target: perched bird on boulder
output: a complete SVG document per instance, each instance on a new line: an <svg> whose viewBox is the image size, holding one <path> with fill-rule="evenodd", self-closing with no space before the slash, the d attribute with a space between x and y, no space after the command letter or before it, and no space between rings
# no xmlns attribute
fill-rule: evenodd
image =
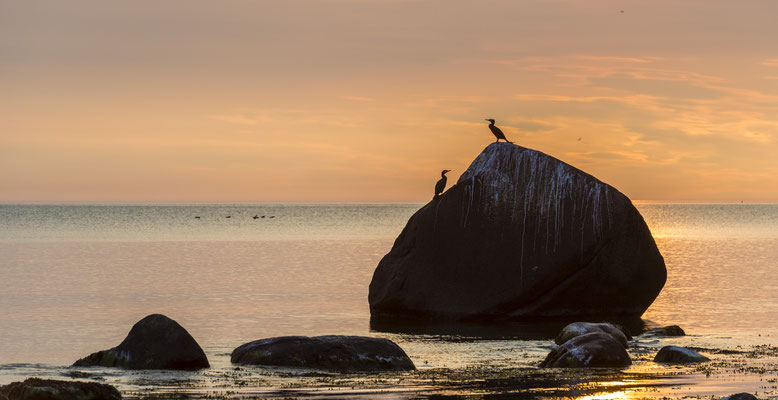
<svg viewBox="0 0 778 400"><path fill-rule="evenodd" d="M509 143L513 143L509 141L508 141L503 132L499 128L494 125L496 120L492 119L485 119L491 123L488 126L491 131L497 139L496 141L497 143L500 139L504 140Z"/></svg>
<svg viewBox="0 0 778 400"><path fill-rule="evenodd" d="M435 193L433 199L436 199L444 190L447 182L447 178L445 175L446 173L452 171L450 170L443 170L441 173L441 179L436 183L435 188Z"/></svg>

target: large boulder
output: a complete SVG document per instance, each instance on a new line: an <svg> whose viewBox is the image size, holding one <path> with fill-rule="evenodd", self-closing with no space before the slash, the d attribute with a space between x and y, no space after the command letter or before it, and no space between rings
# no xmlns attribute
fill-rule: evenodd
<svg viewBox="0 0 778 400"><path fill-rule="evenodd" d="M36 378L29 378L22 382L16 382L0 387L0 399L6 400L119 400L123 397L116 388L110 385L90 382L47 380Z"/></svg>
<svg viewBox="0 0 778 400"><path fill-rule="evenodd" d="M676 364L677 363L697 363L710 361L710 359L693 350L682 347L674 346L666 346L661 348L655 356L654 360L655 362Z"/></svg>
<svg viewBox="0 0 778 400"><path fill-rule="evenodd" d="M328 335L315 337L293 336L277 337L254 341L237 347L231 354L232 363L275 366L298 367L344 371L414 370L415 366L403 350L393 342L387 339L355 336Z"/></svg>
<svg viewBox="0 0 778 400"><path fill-rule="evenodd" d="M588 368L592 367L619 368L631 365L631 360L626 350L620 342L607 333L597 332L592 332L572 338L560 346L552 350L540 365L540 367L563 368Z"/></svg>
<svg viewBox="0 0 778 400"><path fill-rule="evenodd" d="M546 154L509 143L492 143L476 158L455 185L413 215L387 255L378 264L370 285L369 300L372 317L387 319L450 319L473 320L557 318L562 319L631 319L639 317L658 295L667 278L664 261L643 218L625 195L590 175Z"/></svg>
<svg viewBox="0 0 778 400"><path fill-rule="evenodd" d="M613 324L606 323L574 322L564 327L559 333L555 339L555 344L560 345L575 337L594 332L606 333L614 338L626 348L628 345L628 340L632 340L632 337Z"/></svg>
<svg viewBox="0 0 778 400"><path fill-rule="evenodd" d="M203 350L189 333L175 321L161 314L152 314L137 322L131 329L127 337L116 347L94 353L75 362L72 366L92 366L119 367L129 369L195 370L209 367L209 363Z"/></svg>

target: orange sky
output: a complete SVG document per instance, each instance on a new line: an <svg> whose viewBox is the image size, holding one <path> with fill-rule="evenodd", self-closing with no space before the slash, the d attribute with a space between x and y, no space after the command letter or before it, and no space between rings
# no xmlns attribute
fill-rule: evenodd
<svg viewBox="0 0 778 400"><path fill-rule="evenodd" d="M0 1L0 202L427 202L441 169L452 169L453 181L493 138L483 118L494 118L513 142L545 152L593 174L636 200L691 201L778 201L778 23L778 1L539 1L307 0L269 1Z"/></svg>

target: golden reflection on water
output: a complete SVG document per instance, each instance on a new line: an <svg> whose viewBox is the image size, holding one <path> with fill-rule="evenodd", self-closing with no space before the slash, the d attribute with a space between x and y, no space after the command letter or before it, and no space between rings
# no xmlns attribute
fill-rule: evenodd
<svg viewBox="0 0 778 400"><path fill-rule="evenodd" d="M619 392L614 392L598 394L594 395L590 395L574 398L577 400L597 400L620 399L625 399L634 398L629 394L635 393L632 391L617 391Z"/></svg>

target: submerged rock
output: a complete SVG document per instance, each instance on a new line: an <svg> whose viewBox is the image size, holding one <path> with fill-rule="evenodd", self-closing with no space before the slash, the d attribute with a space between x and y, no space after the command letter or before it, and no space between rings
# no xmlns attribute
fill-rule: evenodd
<svg viewBox="0 0 778 400"><path fill-rule="evenodd" d="M105 384L88 382L47 380L36 378L29 378L22 382L16 382L0 387L0 399L15 400L119 400L123 397L115 387Z"/></svg>
<svg viewBox="0 0 778 400"><path fill-rule="evenodd" d="M697 363L710 361L710 359L692 350L683 347L673 346L665 346L657 353L654 359L655 362L668 363Z"/></svg>
<svg viewBox="0 0 778 400"><path fill-rule="evenodd" d="M641 336L665 337L669 337L686 336L684 330L677 325L669 326L651 329L642 333Z"/></svg>
<svg viewBox="0 0 778 400"><path fill-rule="evenodd" d="M414 370L415 366L403 350L393 342L387 339L355 336L328 335L315 337L291 336L270 338L254 341L237 347L231 354L231 363L296 367L347 371L410 370Z"/></svg>
<svg viewBox="0 0 778 400"><path fill-rule="evenodd" d="M631 335L625 332L615 325L608 323L575 322L568 325L562 329L555 339L555 343L560 345L575 337L585 334L595 332L600 332L610 335L626 348L628 345L628 340L632 339Z"/></svg>
<svg viewBox="0 0 778 400"><path fill-rule="evenodd" d="M598 367L619 368L631 365L631 360L623 345L619 341L609 334L600 332L591 332L573 338L551 351L540 365L540 367L565 368L579 368Z"/></svg>
<svg viewBox="0 0 778 400"><path fill-rule="evenodd" d="M152 314L142 319L134 325L125 339L116 347L94 353L75 362L73 366L92 366L119 367L129 369L157 369L180 370L195 370L209 367L209 363L203 350L189 333L175 321L161 314Z"/></svg>
<svg viewBox="0 0 778 400"><path fill-rule="evenodd" d="M476 320L552 318L564 319L619 318L627 319L639 317L658 295L667 278L664 261L642 217L626 196L590 175L543 153L508 143L495 143L488 146L461 176L455 185L413 215L387 255L378 264L370 284L369 301L372 316L376 318L439 320L447 319Z"/></svg>

